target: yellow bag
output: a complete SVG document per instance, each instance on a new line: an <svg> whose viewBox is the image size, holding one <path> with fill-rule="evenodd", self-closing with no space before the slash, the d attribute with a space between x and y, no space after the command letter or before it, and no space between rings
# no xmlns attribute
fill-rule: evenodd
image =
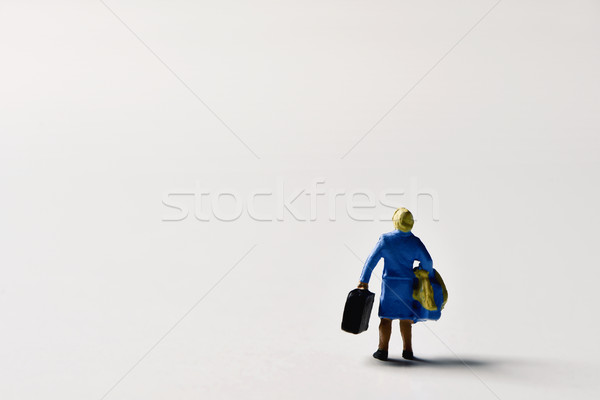
<svg viewBox="0 0 600 400"><path fill-rule="evenodd" d="M416 288L413 291L413 299L417 300L425 309L429 311L433 311L438 310L434 300L433 289L430 282L428 277L429 273L424 270L417 269L413 272L418 280Z"/></svg>
<svg viewBox="0 0 600 400"><path fill-rule="evenodd" d="M418 279L416 287L413 291L413 299L417 300L422 306L424 308L429 311L436 311L438 308L435 302L433 288L429 279L429 274L427 271L419 269L415 269L414 272L417 279ZM440 311L443 309L447 301L448 295L446 287L439 273L435 269L434 271L436 280L442 288L443 297L443 301L440 307Z"/></svg>

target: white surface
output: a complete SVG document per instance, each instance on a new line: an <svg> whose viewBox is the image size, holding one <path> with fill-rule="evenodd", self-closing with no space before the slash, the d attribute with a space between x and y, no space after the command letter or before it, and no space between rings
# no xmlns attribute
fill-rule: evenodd
<svg viewBox="0 0 600 400"><path fill-rule="evenodd" d="M1 258L0 287L0 398L5 399L55 399L340 398L475 398L528 399L597 398L600 324L597 319L599 201L600 5L593 1L502 1L344 160L340 157L494 5L492 1L368 2L143 2L114 0L106 3L261 157L257 159L99 2L3 2L0 14L2 53L0 109ZM352 221L342 207L336 221L328 221L325 197L319 198L317 221L296 221L288 213L283 221L256 222L245 213L235 222L161 221L174 213L161 203L166 193L225 188L247 196L252 190L274 189L278 178L291 187L309 189L316 178L326 179L322 188L379 192L389 188L409 191L411 178L438 193L439 221L432 221L430 200L422 196L414 232L424 240L449 288L450 298L442 320L414 327L414 352L432 362L423 364L380 363L370 357L377 344L376 309L368 332L354 337L338 329L346 293L356 284L362 265L346 246L365 259L380 234L391 229L390 221ZM132 366L256 243L256 247L123 379ZM399 359L402 344L395 324L390 354ZM260 211L273 212L273 204L264 202ZM389 210L379 205L374 212L391 216Z"/></svg>

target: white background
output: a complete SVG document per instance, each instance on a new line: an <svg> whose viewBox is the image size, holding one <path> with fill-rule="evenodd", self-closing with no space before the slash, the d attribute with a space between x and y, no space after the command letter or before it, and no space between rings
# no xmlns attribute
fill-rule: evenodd
<svg viewBox="0 0 600 400"><path fill-rule="evenodd" d="M562 399L566 396L597 398L600 325L597 318L599 201L600 5L597 1L502 1L490 11L494 1L222 1L216 2L108 0L112 13L101 1L4 1L0 7L0 173L1 253L0 266L0 398L5 399L66 399L384 398ZM192 209L185 221L163 222L178 212L162 203L166 193L230 189L246 196L257 189L274 189L279 178L292 188L309 189L316 178L326 179L321 188L380 192L389 188L407 192L412 179L437 194L440 221L433 221L431 198L421 195L414 232L424 241L451 292L442 320L414 326L414 352L429 363L402 363L399 330L394 324L389 363L374 361L378 323L375 307L369 331L355 337L339 330L346 293L356 285L362 264L349 249L364 261L380 234L392 229L391 221L355 221L346 215L342 202L335 222L327 217L326 195L319 199L316 221L296 221L287 211L283 221L257 222L244 213L234 222L195 220ZM191 92L203 100L255 154L242 143ZM401 99L400 103L356 146L352 147ZM380 264L370 284L379 293ZM376 213L391 216L393 209L377 206ZM266 201L261 211L274 210Z"/></svg>

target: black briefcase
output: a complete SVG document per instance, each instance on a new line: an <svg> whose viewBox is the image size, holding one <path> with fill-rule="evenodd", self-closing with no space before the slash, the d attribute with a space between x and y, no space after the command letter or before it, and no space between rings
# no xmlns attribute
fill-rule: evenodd
<svg viewBox="0 0 600 400"><path fill-rule="evenodd" d="M350 333L357 334L367 330L375 296L375 294L366 289L358 289L358 288L351 291L348 295L345 305L341 327L345 331Z"/></svg>

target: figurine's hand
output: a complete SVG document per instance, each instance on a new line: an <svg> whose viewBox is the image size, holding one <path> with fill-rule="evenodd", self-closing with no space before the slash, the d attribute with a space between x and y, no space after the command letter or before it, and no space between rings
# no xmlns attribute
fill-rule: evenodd
<svg viewBox="0 0 600 400"><path fill-rule="evenodd" d="M368 290L368 283L361 282L360 281L357 287L357 288L362 289Z"/></svg>

